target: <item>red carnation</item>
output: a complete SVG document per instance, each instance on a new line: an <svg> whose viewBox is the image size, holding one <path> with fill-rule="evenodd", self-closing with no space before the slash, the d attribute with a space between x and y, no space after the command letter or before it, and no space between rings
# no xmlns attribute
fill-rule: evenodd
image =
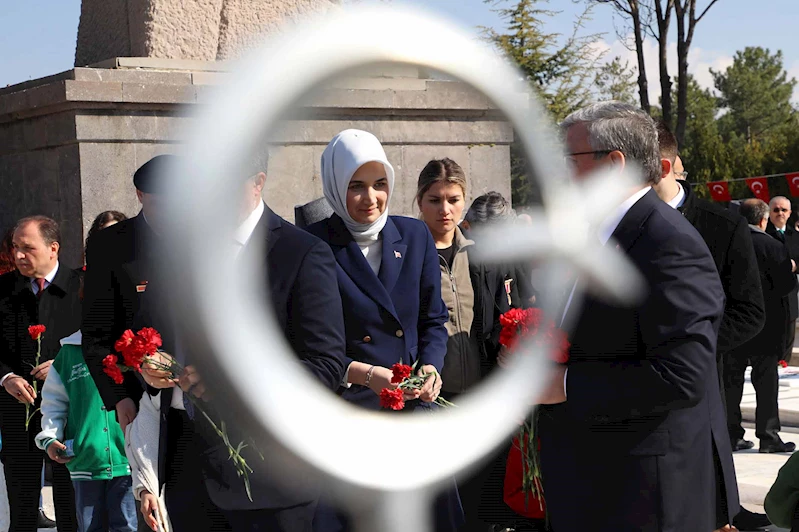
<svg viewBox="0 0 799 532"><path fill-rule="evenodd" d="M46 331L46 326L39 324L37 325L33 325L29 326L28 330L30 337L34 340L39 340L40 336Z"/></svg>
<svg viewBox="0 0 799 532"><path fill-rule="evenodd" d="M144 344L143 348L145 353L150 355L154 355L162 345L162 339L159 333L154 328L146 327L137 332L136 336L142 339Z"/></svg>
<svg viewBox="0 0 799 532"><path fill-rule="evenodd" d="M393 389L385 388L380 391L380 405L382 408L386 408L394 410L403 410L405 403L403 396L403 392L400 388Z"/></svg>
<svg viewBox="0 0 799 532"><path fill-rule="evenodd" d="M130 345L135 337L134 333L129 329L124 331L120 338L115 342L114 347L115 351L121 353L125 351Z"/></svg>
<svg viewBox="0 0 799 532"><path fill-rule="evenodd" d="M102 361L104 373L110 377L117 384L123 384L124 378L121 370L117 364L117 357L114 355L108 355Z"/></svg>
<svg viewBox="0 0 799 532"><path fill-rule="evenodd" d="M407 378L411 376L412 372L412 367L404 364L398 363L392 366L391 368L393 375L391 382L393 384L398 384L403 382Z"/></svg>
<svg viewBox="0 0 799 532"><path fill-rule="evenodd" d="M784 360L780 360L778 363L780 367L785 368L789 367L788 366L788 363Z"/></svg>

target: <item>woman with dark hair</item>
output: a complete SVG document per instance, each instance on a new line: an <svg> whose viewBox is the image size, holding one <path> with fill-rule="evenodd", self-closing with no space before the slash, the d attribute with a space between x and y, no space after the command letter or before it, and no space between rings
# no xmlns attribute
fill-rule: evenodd
<svg viewBox="0 0 799 532"><path fill-rule="evenodd" d="M13 250L13 228L8 230L0 243L0 275L12 271L16 268Z"/></svg>
<svg viewBox="0 0 799 532"><path fill-rule="evenodd" d="M514 286L516 282L514 270L502 264L485 264L476 262L469 254L476 242L466 238L458 225L466 203L467 181L463 169L452 159L431 160L420 173L416 198L423 219L432 234L439 260L442 296L448 309L449 319L446 324L448 335L447 352L442 373L442 397L452 400L475 385L496 366L499 352L500 314L522 305ZM507 448L499 448L486 465L458 484L466 516L465 530L488 530L491 525L508 525L515 519L503 502L504 466ZM512 216L510 205L496 192L478 198L470 211L474 223L483 224Z"/></svg>
<svg viewBox="0 0 799 532"><path fill-rule="evenodd" d="M116 224L127 219L127 216L119 211L109 210L101 213L95 218L87 234L86 241L87 244L94 235L101 230ZM83 269L85 272L85 265Z"/></svg>

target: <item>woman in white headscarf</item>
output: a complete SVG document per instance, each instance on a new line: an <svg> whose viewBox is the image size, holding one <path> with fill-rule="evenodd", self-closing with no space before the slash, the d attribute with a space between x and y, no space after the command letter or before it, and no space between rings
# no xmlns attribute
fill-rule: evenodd
<svg viewBox="0 0 799 532"><path fill-rule="evenodd" d="M368 409L381 410L379 395L383 388L393 389L391 366L399 362L416 366L421 371L438 374L429 378L422 390L406 394L406 411L431 408L441 389L440 373L447 350L448 334L445 325L449 315L441 296L441 283L438 254L427 226L417 219L389 215L388 209L394 186L394 170L377 138L369 132L351 129L337 134L324 151L321 164L324 193L334 212L332 216L306 229L328 243L336 257L338 282L343 304L347 346L346 373L341 395L346 400ZM462 512L456 490L450 490L436 504L436 530L456 530L462 519ZM314 530L328 532L347 530L346 518L322 504L314 521Z"/></svg>

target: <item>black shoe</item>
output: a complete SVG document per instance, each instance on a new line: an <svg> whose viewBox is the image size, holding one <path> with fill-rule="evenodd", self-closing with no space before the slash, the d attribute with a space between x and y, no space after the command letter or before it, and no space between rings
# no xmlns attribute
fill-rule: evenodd
<svg viewBox="0 0 799 532"><path fill-rule="evenodd" d="M783 442L779 440L775 443L765 444L761 443L759 450L760 453L791 453L795 451L796 447L795 443L789 442Z"/></svg>
<svg viewBox="0 0 799 532"><path fill-rule="evenodd" d="M744 450L752 449L754 446L754 442L741 438L736 440L731 441L732 449L733 452Z"/></svg>
<svg viewBox="0 0 799 532"><path fill-rule="evenodd" d="M747 531L758 530L770 526L771 523L766 515L752 512L741 507L739 513L734 517L732 525L742 531Z"/></svg>
<svg viewBox="0 0 799 532"><path fill-rule="evenodd" d="M38 515L37 526L39 528L44 528L49 529L56 528L56 522L47 517L40 508Z"/></svg>

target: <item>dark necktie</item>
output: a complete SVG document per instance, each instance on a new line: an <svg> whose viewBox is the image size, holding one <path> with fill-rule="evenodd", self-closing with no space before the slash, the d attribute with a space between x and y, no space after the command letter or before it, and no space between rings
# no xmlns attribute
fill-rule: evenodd
<svg viewBox="0 0 799 532"><path fill-rule="evenodd" d="M36 277L35 282L38 287L37 298L41 298L45 288L46 279L42 278L37 278Z"/></svg>

